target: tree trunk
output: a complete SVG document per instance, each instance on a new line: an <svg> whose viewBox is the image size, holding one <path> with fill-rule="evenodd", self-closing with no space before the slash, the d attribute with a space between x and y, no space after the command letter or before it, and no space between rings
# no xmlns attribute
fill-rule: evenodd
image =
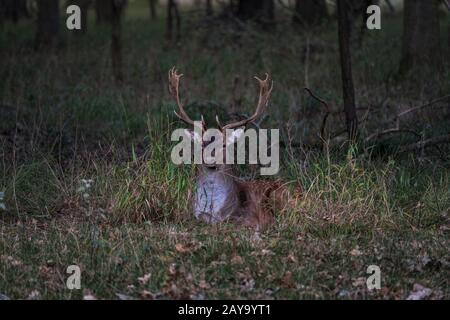
<svg viewBox="0 0 450 320"><path fill-rule="evenodd" d="M440 30L439 21L438 2L435 0L405 0L404 5L402 58L400 64L400 73L404 73L418 66L429 66L435 68L441 66Z"/></svg>
<svg viewBox="0 0 450 320"><path fill-rule="evenodd" d="M325 0L296 0L295 7L295 12L293 18L293 22L300 25L305 26L312 26L320 24L328 15L327 7Z"/></svg>
<svg viewBox="0 0 450 320"><path fill-rule="evenodd" d="M274 23L274 0L239 0L237 11L237 16L243 20L254 20L261 23Z"/></svg>
<svg viewBox="0 0 450 320"><path fill-rule="evenodd" d="M60 19L59 4L59 0L41 0L37 2L38 7L37 26L37 30L35 40L35 48L39 49L43 47L52 47L56 45L59 37L59 25Z"/></svg>
<svg viewBox="0 0 450 320"><path fill-rule="evenodd" d="M31 16L28 9L27 4L27 0L2 0L0 3L0 9L1 13L0 14L2 18L6 20L10 20L16 23L22 18L30 18Z"/></svg>
<svg viewBox="0 0 450 320"><path fill-rule="evenodd" d="M150 16L152 20L156 20L157 16L156 8L157 0L149 0Z"/></svg>
<svg viewBox="0 0 450 320"><path fill-rule="evenodd" d="M346 125L349 141L354 142L357 136L358 128L358 123L355 104L355 96L352 73L351 55L350 46L350 23L348 15L349 9L349 5L348 0L337 0L338 28L339 46L343 92L344 109L346 120Z"/></svg>
<svg viewBox="0 0 450 320"><path fill-rule="evenodd" d="M0 28L2 28L5 20L6 20L7 16L6 15L6 10L5 3L0 1Z"/></svg>
<svg viewBox="0 0 450 320"><path fill-rule="evenodd" d="M173 37L173 22L172 7L174 3L174 0L168 0L167 3L167 8L166 27L166 37L168 41L171 41Z"/></svg>
<svg viewBox="0 0 450 320"><path fill-rule="evenodd" d="M167 3L167 18L166 23L167 27L166 32L166 36L167 40L171 42L174 39L173 32L174 17L175 17L176 29L176 40L180 39L181 26L181 22L177 3L175 0L168 0Z"/></svg>
<svg viewBox="0 0 450 320"><path fill-rule="evenodd" d="M116 0L107 0L110 2L111 10L112 41L111 44L112 64L114 77L117 82L123 82L123 63L122 54L121 31L121 18L124 2Z"/></svg>
<svg viewBox="0 0 450 320"><path fill-rule="evenodd" d="M206 16L211 16L213 15L213 11L212 4L211 0L206 0Z"/></svg>
<svg viewBox="0 0 450 320"><path fill-rule="evenodd" d="M113 2L109 0L95 0L95 4L96 20L97 23L104 23L111 22L112 20L112 4Z"/></svg>

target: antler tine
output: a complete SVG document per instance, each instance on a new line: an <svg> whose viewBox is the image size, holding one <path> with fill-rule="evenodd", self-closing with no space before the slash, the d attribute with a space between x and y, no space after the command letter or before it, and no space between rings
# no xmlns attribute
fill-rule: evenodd
<svg viewBox="0 0 450 320"><path fill-rule="evenodd" d="M264 81L255 76L255 79L258 81L260 88L258 103L254 114L250 117L246 119L228 124L223 127L222 130L229 129L233 129L239 127L244 126L258 118L263 112L265 108L268 104L269 100L273 87L273 81L271 81L268 73L267 72ZM270 86L269 84L270 81Z"/></svg>
<svg viewBox="0 0 450 320"><path fill-rule="evenodd" d="M194 125L194 121L189 117L185 111L183 106L180 100L179 93L179 81L183 74L178 74L176 69L177 68L173 67L169 70L168 74L169 84L169 91L172 96L174 99L178 107L178 113L174 110L175 115L181 120L188 124L193 125Z"/></svg>
<svg viewBox="0 0 450 320"><path fill-rule="evenodd" d="M221 129L222 131L223 127L219 119L218 115L216 115L215 120L216 118L216 122L220 131Z"/></svg>

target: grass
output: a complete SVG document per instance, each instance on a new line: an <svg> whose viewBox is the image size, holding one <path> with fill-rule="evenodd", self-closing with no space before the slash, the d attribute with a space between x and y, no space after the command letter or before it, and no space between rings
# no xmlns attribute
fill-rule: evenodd
<svg viewBox="0 0 450 320"><path fill-rule="evenodd" d="M406 140L395 137L379 140L369 156L333 143L324 152L318 149L317 126L324 115L320 105L304 93L302 87L307 86L330 103L332 110L340 110L341 98L335 28L331 23L310 36L283 24L270 33L261 33L252 27L244 33L226 25L204 31L185 22L183 38L178 45L167 46L163 39L163 20L151 22L142 16L141 3L133 2L124 25L125 82L119 86L111 79L108 28L91 23L88 35L81 37L65 34L65 48L52 52L37 53L30 50L33 38L31 22L24 21L18 26L5 25L0 34L2 82L0 86L0 192L4 191L6 211L0 211L0 293L12 298L78 299L90 294L103 299L125 297L149 299L167 298L362 299L405 299L417 283L432 289L431 299L449 299L449 253L450 169L447 146L415 154L396 154L396 146ZM285 149L282 158L281 177L302 184L304 194L300 210L279 216L273 228L261 233L227 224L208 226L194 220L189 207L196 169L189 166L177 167L170 162L170 132L180 124L175 121L165 85L166 71L175 64L186 74L181 89L192 115L203 111L210 122L216 112L230 118L233 112L250 113L256 97L252 76L269 70L276 82L269 116L262 125L267 128L282 128L285 142L299 142L309 147ZM361 126L362 135L371 132L383 122L386 115L449 93L448 67L432 77L394 82L389 75L395 70L399 47L401 19L394 16L386 18L386 26L381 32L369 33L363 47L354 49L354 74L359 107L371 106L377 112ZM448 112L437 117L433 108L405 121L425 136L448 131ZM365 284L367 266L380 265L382 290L369 291ZM82 269L82 290L68 290L66 268L74 263ZM329 131L339 132L343 126L342 115L335 115L329 122ZM244 177L255 176L251 168L239 168ZM304 54L307 42L311 45L309 59ZM233 83L238 75L240 80L238 88ZM86 185L87 178L94 180L91 186Z"/></svg>

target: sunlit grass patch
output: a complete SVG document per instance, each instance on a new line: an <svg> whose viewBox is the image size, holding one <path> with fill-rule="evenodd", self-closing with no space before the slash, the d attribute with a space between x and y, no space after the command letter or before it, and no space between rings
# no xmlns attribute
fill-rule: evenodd
<svg viewBox="0 0 450 320"><path fill-rule="evenodd" d="M113 191L110 206L114 219L135 222L141 222L146 220L167 221L175 221L191 217L190 211L191 207L192 181L194 171L192 166L175 166L170 159L171 145L170 138L172 125L165 120L149 120L149 132L151 144L148 151L148 156L143 159L136 159L125 167L120 169L116 169L112 178L120 182Z"/></svg>

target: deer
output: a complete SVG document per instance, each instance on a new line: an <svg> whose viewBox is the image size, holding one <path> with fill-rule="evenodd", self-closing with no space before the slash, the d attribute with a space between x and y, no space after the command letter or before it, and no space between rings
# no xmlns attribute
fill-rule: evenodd
<svg viewBox="0 0 450 320"><path fill-rule="evenodd" d="M275 215L288 209L296 209L301 195L301 187L297 185L292 192L287 183L281 180L270 181L264 180L245 181L234 174L233 165L224 163L218 164L213 162L209 164L202 163L197 170L193 203L193 209L195 218L209 224L214 224L225 221L230 221L245 226L254 227L258 230L268 228L275 220ZM219 131L224 132L228 129L245 128L254 121L261 117L268 104L273 88L273 83L267 73L264 80L255 77L259 85L259 98L254 114L242 120L229 123L223 126L216 115L216 120ZM183 74L179 74L174 66L169 72L169 91L179 110L174 112L176 117L183 122L192 127L199 123L203 132L207 130L207 125L203 117L198 121L193 121L185 111L179 95L179 82ZM238 139L237 135L242 134L243 130L235 130L231 140L223 134L223 154L225 154L227 144L234 143ZM206 147L209 142L204 142L201 137L195 135L195 130L188 129L189 139L200 141L202 148Z"/></svg>

